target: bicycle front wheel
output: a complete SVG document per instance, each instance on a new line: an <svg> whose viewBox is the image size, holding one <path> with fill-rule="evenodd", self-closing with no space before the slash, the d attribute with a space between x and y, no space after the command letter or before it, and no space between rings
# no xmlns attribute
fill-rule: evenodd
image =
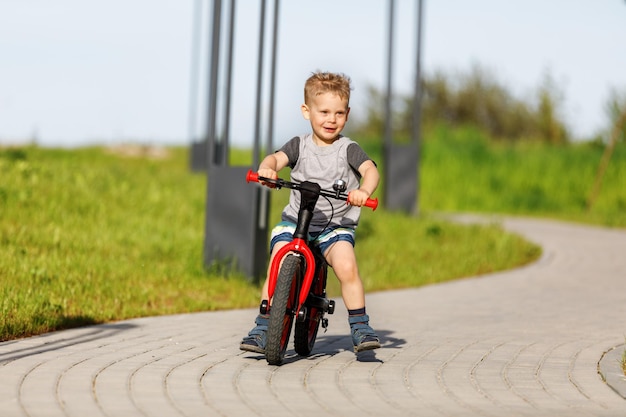
<svg viewBox="0 0 626 417"><path fill-rule="evenodd" d="M302 356L306 356L310 355L315 343L319 328L321 315L320 311L315 308L310 308L307 313L305 320L302 322L296 322L295 326L294 345L295 352Z"/></svg>
<svg viewBox="0 0 626 417"><path fill-rule="evenodd" d="M294 317L295 311L297 307L297 295L296 290L297 282L296 275L300 268L301 258L292 254L290 254L285 257L279 270L276 286L272 300L270 309L265 354L267 362L271 365L278 365L282 363L288 344Z"/></svg>
<svg viewBox="0 0 626 417"><path fill-rule="evenodd" d="M324 310L308 305L307 311L304 320L297 320L295 324L294 344L294 348L297 353L302 356L308 356L313 349L319 329L321 319L323 318ZM326 298L325 291L327 275L327 271L325 267L318 271L310 292L313 295Z"/></svg>

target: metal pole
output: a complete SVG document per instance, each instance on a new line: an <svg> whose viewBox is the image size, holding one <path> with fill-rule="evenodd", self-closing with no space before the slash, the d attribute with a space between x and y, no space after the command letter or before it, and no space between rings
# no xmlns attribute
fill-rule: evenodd
<svg viewBox="0 0 626 417"><path fill-rule="evenodd" d="M389 0L388 33L388 42L387 49L388 47L387 66L387 92L385 100L385 123L384 140L385 146L390 146L392 142L392 95L393 61L394 53L393 55L394 33L393 28L394 24L395 4L395 0Z"/></svg>
<svg viewBox="0 0 626 417"><path fill-rule="evenodd" d="M422 31L423 0L418 0L417 7L417 24L415 74L415 89L413 113L412 140L416 148L416 181L417 189L416 193L415 214L417 214L419 210L420 171L421 141L421 122L422 102L421 63Z"/></svg>
<svg viewBox="0 0 626 417"><path fill-rule="evenodd" d="M260 162L260 158L261 126L261 111L262 89L263 71L264 49L265 16L266 0L262 0L261 3L260 19L258 61L256 102L255 107L256 111L255 120L254 143L253 156L253 166L257 167Z"/></svg>
<svg viewBox="0 0 626 417"><path fill-rule="evenodd" d="M392 110L393 86L394 34L395 0L389 0L388 45L387 90L385 109L384 176L385 181L383 189L385 207L390 210L402 210L408 213L414 213L417 187L416 177L413 173L417 164L417 151L415 143L404 144L394 143L393 137L393 115Z"/></svg>
<svg viewBox="0 0 626 417"><path fill-rule="evenodd" d="M213 148L215 144L216 126L216 114L218 90L217 90L219 67L220 32L221 12L221 0L213 0L212 25L209 78L208 94L207 125L207 168L210 168L213 162Z"/></svg>
<svg viewBox="0 0 626 417"><path fill-rule="evenodd" d="M197 117L198 89L199 65L199 59L200 55L199 51L200 43L200 31L202 20L202 0L194 0L192 20L193 21L192 28L191 69L190 70L189 101L188 135L191 143L195 142Z"/></svg>
<svg viewBox="0 0 626 417"><path fill-rule="evenodd" d="M233 62L234 38L236 0L231 0L229 15L229 23L227 45L228 50L227 55L227 63L225 87L225 106L223 126L224 126L223 137L221 145L221 151L218 157L222 165L228 165L229 155L230 131L231 98L232 84Z"/></svg>
<svg viewBox="0 0 626 417"><path fill-rule="evenodd" d="M278 26L279 12L279 0L275 0L274 3L273 29L272 40L272 57L270 75L270 94L269 103L268 126L267 143L265 152L272 152L273 144L273 139L275 100L276 73L277 61Z"/></svg>
<svg viewBox="0 0 626 417"><path fill-rule="evenodd" d="M421 79L421 60L422 26L422 0L418 0L417 5L416 49L415 76L414 104L412 117L413 121L412 132L412 139L414 143L418 142L420 137L421 123L421 100L422 96Z"/></svg>
<svg viewBox="0 0 626 417"><path fill-rule="evenodd" d="M262 198L262 193L267 193L267 189L252 187L243 180L250 166L228 166L231 95L235 21L235 1L231 0L230 19L230 28L226 28L226 68L219 63L221 56L219 52L220 38L221 0L214 0L212 48L211 55L210 90L209 133L208 153L213 152L216 158L209 158L208 168L205 228L204 261L207 266L217 262L227 262L245 272L253 279L261 278L266 269L267 256L267 228L268 198ZM255 137L254 152L256 165L258 165L260 142L262 75L266 1L262 1L259 52L259 65L257 91ZM226 95L219 105L226 102L224 111L218 114L225 117L220 146L216 146L219 139L215 136L216 126L216 108L218 92ZM217 91L218 79L224 91Z"/></svg>

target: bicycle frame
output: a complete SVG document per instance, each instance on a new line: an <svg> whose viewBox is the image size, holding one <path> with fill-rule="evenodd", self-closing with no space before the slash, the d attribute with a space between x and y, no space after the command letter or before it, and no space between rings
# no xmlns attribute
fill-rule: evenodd
<svg viewBox="0 0 626 417"><path fill-rule="evenodd" d="M280 335L271 330L275 337L280 338L280 352L273 337L269 339L266 351L266 358L270 364L280 364L288 342L293 316L297 315L297 323L306 323L316 317L311 327L306 330L308 341L302 344L299 331L300 324L296 324L296 351L300 354L308 355L314 343L320 321L323 328L327 327L327 320L322 317L326 313L332 314L334 307L334 301L328 300L325 295L326 275L326 264L321 253L314 253L308 244L308 231L319 196L329 197L349 202L349 193L345 195L345 183L333 186L334 192L321 189L319 184L307 181L300 183L262 177L250 170L245 178L247 182L262 182L269 187L278 189L285 187L300 191L301 199L296 228L292 241L284 245L276 253L269 268L268 287L268 301L273 300L275 295L280 299L278 311L286 316L282 319L270 312L270 329L277 329L282 326ZM304 258L304 265L299 264L300 272L293 272L299 277L297 281L285 281L286 274L281 279L283 262L291 254L298 254ZM377 199L368 199L365 205L375 210L378 203ZM287 289L283 283L291 282L291 295L287 296ZM294 264L289 262L290 266L284 270L290 275ZM311 288L315 282L315 294L311 294ZM319 255L321 264L317 265L316 259ZM274 316L280 321L273 324ZM321 281L317 284L316 277L321 277ZM277 285L281 288L277 293ZM268 348L271 340L272 348ZM262 305L262 310L268 307ZM282 312L283 307L286 311Z"/></svg>

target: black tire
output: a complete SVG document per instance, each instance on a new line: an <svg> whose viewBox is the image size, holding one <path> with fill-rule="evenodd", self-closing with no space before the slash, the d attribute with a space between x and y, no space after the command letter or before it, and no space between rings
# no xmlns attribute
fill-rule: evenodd
<svg viewBox="0 0 626 417"><path fill-rule="evenodd" d="M294 339L294 348L297 354L304 356L309 356L314 346L319 328L321 315L318 309L310 308L303 322L296 321Z"/></svg>
<svg viewBox="0 0 626 417"><path fill-rule="evenodd" d="M279 365L282 363L288 344L295 312L296 305L296 290L297 280L294 278L300 267L301 258L291 254L285 257L279 271L276 286L271 304L269 318L265 351L266 360L271 365Z"/></svg>
<svg viewBox="0 0 626 417"><path fill-rule="evenodd" d="M321 309L309 307L304 321L296 321L294 339L294 348L297 353L302 356L309 356L314 346L319 329L320 323L324 313ZM327 280L326 267L316 272L317 276L312 285L311 292L318 296L325 296L326 278Z"/></svg>

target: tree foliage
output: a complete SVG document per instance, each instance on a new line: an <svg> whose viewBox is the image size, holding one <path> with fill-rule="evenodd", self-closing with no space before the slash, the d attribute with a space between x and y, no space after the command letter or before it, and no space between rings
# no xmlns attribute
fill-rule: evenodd
<svg viewBox="0 0 626 417"><path fill-rule="evenodd" d="M476 65L469 72L452 75L439 71L422 79L422 124L426 126L444 122L452 126L472 125L484 131L493 139L513 141L534 139L556 144L569 142L570 136L562 115L563 94L550 76L546 75L541 85L528 101L517 98L491 72ZM366 122L362 123L359 130L376 131L381 132L384 126L386 94L373 87L369 87L369 97ZM411 128L414 99L412 94L394 98L392 119L395 133L399 136L408 136Z"/></svg>
<svg viewBox="0 0 626 417"><path fill-rule="evenodd" d="M616 136L610 139L616 142L626 142L626 92L621 92L616 89L612 89L609 95L605 108L609 123L612 130L610 134Z"/></svg>

